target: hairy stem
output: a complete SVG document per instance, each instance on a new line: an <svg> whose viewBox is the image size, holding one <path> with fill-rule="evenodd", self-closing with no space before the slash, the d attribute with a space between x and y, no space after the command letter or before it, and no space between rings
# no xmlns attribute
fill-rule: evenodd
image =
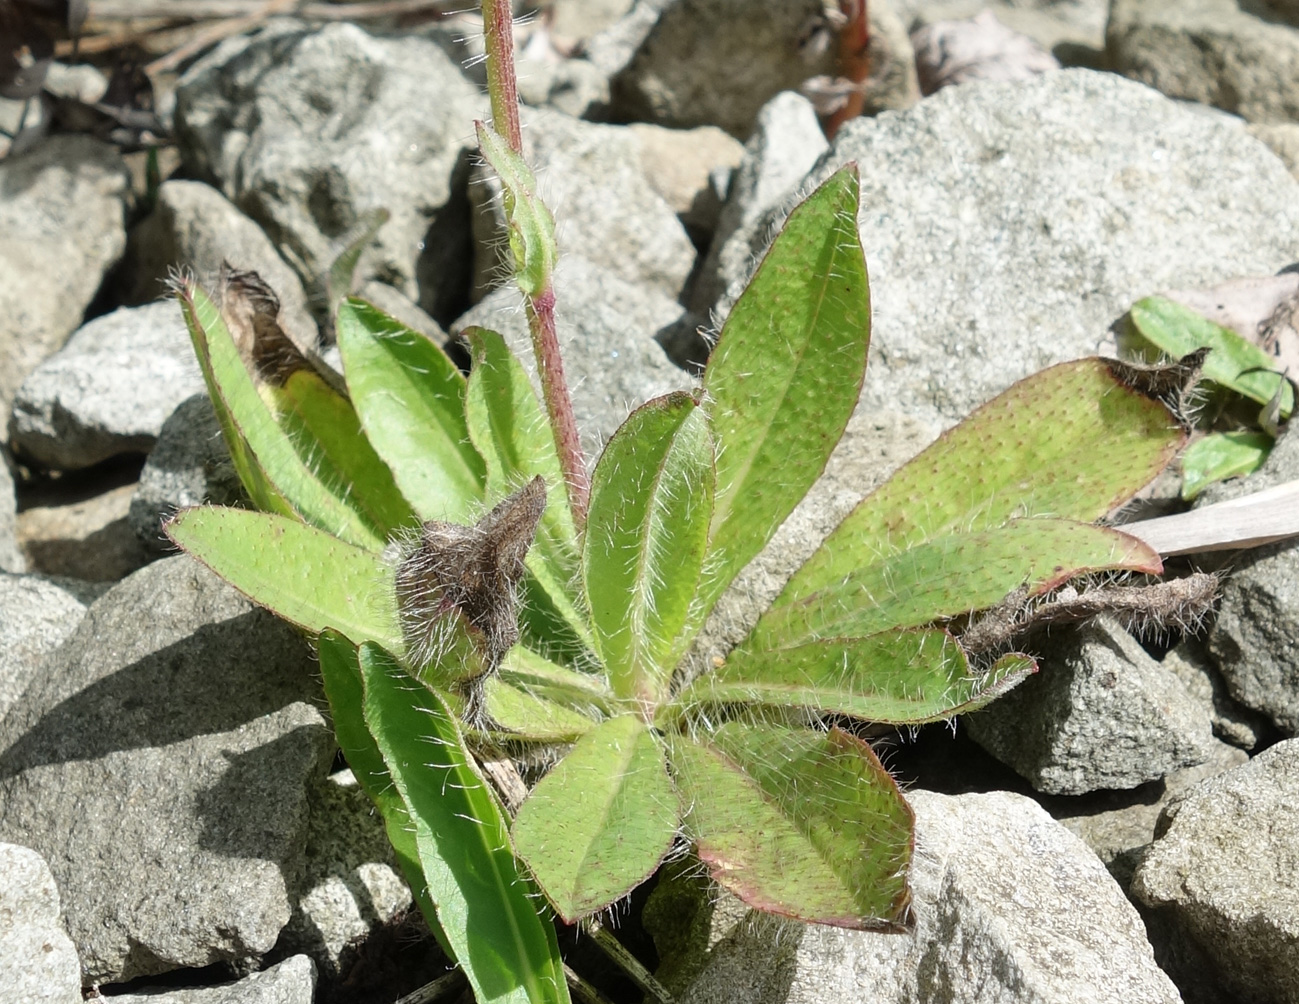
<svg viewBox="0 0 1299 1004"><path fill-rule="evenodd" d="M513 57L512 14L510 0L482 0L486 59L486 73L493 127L507 141L514 152L522 156L523 152L517 94L517 84Z"/></svg>

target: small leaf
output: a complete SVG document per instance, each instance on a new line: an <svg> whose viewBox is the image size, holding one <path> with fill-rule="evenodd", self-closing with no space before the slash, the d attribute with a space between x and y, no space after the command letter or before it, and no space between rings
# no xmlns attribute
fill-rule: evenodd
<svg viewBox="0 0 1299 1004"><path fill-rule="evenodd" d="M364 716L399 794L411 812L419 857L439 923L480 1004L568 1002L567 988L553 925L539 917L530 895L530 883L519 873L501 809L465 751L456 721L439 695L416 682L382 648L369 644L360 647L360 662L365 686Z"/></svg>
<svg viewBox="0 0 1299 1004"><path fill-rule="evenodd" d="M331 627L359 641L373 640L397 652L402 652L402 637L397 618L392 571L376 553L355 546L295 520L271 514L216 507L185 509L165 526L171 539L253 600L314 635Z"/></svg>
<svg viewBox="0 0 1299 1004"><path fill-rule="evenodd" d="M619 900L651 875L669 850L677 830L679 810L676 794L667 774L665 752L660 740L637 717L626 715L608 720L586 734L566 757L541 780L520 809L512 830L519 853L565 922L572 923Z"/></svg>
<svg viewBox="0 0 1299 1004"><path fill-rule="evenodd" d="M330 468L314 444L295 441L263 399L218 308L202 289L190 284L182 292L187 314L202 333L211 374L209 392L220 398L238 434L247 445L265 477L302 518L317 527L360 546L381 549L385 542L382 532L354 504L352 488L337 471Z"/></svg>
<svg viewBox="0 0 1299 1004"><path fill-rule="evenodd" d="M990 530L1016 517L1051 517L1089 523L1101 517L1149 482L1174 458L1186 439L1162 404L1126 387L1102 359L1086 359L1057 365L1020 381L951 429L862 501L793 577L778 602L790 603L832 584L856 570L930 538Z"/></svg>
<svg viewBox="0 0 1299 1004"><path fill-rule="evenodd" d="M652 401L634 411L610 440L594 471L583 558L583 578L596 632L597 643L615 693L646 702L651 708L661 699L686 639L684 630L699 579L706 543L714 483L712 446L706 417L688 394L678 392Z"/></svg>
<svg viewBox="0 0 1299 1004"><path fill-rule="evenodd" d="M514 276L521 290L529 297L538 297L550 290L557 256L554 221L550 212L536 194L536 179L523 158L512 150L504 139L491 128L480 122L476 126L480 150L503 183L509 243L514 259Z"/></svg>
<svg viewBox="0 0 1299 1004"><path fill-rule="evenodd" d="M337 741L354 776L378 809L404 877L430 929L449 956L453 951L440 925L419 860L414 826L407 807L393 785L379 749L365 724L363 713L364 690L356 647L336 632L328 631L321 634L318 646L319 664Z"/></svg>
<svg viewBox="0 0 1299 1004"><path fill-rule="evenodd" d="M1289 417L1294 405L1294 391L1274 367L1275 359L1259 347L1247 341L1230 329L1220 326L1187 307L1165 298L1156 296L1143 299L1132 307L1129 316L1132 332L1160 351L1174 358L1180 358L1204 346L1212 349L1204 364L1203 373L1205 377L1261 404L1268 404L1278 390L1278 385L1284 385L1279 409L1282 417Z"/></svg>
<svg viewBox="0 0 1299 1004"><path fill-rule="evenodd" d="M744 648L755 651L784 648L825 638L867 636L891 629L913 627L992 606L1023 585L1033 596L1084 572L1119 569L1157 574L1163 570L1158 553L1142 542L1115 529L1055 519L1021 519L992 530L939 537L862 565L821 589L792 600L785 594L762 616Z"/></svg>
<svg viewBox="0 0 1299 1004"><path fill-rule="evenodd" d="M1037 669L1032 659L1018 655L1006 656L985 673L975 672L958 642L944 630L898 630L862 638L834 639L770 651L735 650L721 667L699 678L673 702L685 710L698 703L729 704L755 703L778 706L810 708L820 712L846 715L867 721L902 725L938 721L971 711L1012 688Z"/></svg>
<svg viewBox="0 0 1299 1004"><path fill-rule="evenodd" d="M675 735L669 737L670 760L686 811L686 831L716 881L750 905L766 911L806 921L860 929L902 927L910 900L907 879L912 853L913 813L868 745L836 728L827 733L734 721L697 741Z"/></svg>
<svg viewBox="0 0 1299 1004"><path fill-rule="evenodd" d="M497 332L471 327L464 332L474 352L466 399L466 419L472 442L486 462L488 498L499 498L535 476L544 478L547 488L547 503L533 548L529 551L527 563L530 572L574 631L593 647L590 629L577 606L579 549L561 467L548 421L524 369Z"/></svg>
<svg viewBox="0 0 1299 1004"><path fill-rule="evenodd" d="M465 380L443 351L424 335L414 331L362 300L351 297L339 305L337 332L349 389L370 443L390 468L399 487L421 519L468 522L482 502L485 476L484 464L470 443L464 416Z"/></svg>
<svg viewBox="0 0 1299 1004"><path fill-rule="evenodd" d="M1181 493L1183 500L1192 500L1211 484L1231 478L1245 476L1257 470L1267 458L1274 444L1274 438L1265 433L1244 430L1209 434L1194 443L1183 452L1181 459L1183 478Z"/></svg>
<svg viewBox="0 0 1299 1004"><path fill-rule="evenodd" d="M717 499L713 513L707 576L702 591L701 613L705 613L741 568L754 558L820 475L856 405L865 372L870 329L870 301L865 259L856 222L859 188L855 164L838 171L792 213L728 318L703 376L717 449Z"/></svg>
<svg viewBox="0 0 1299 1004"><path fill-rule="evenodd" d="M579 672L557 664L521 645L517 645L506 654L499 671L500 678L508 683L593 718L605 717L612 713L616 700L601 677L588 673Z"/></svg>
<svg viewBox="0 0 1299 1004"><path fill-rule="evenodd" d="M530 688L523 687L494 676L487 679L485 686L486 710L493 727L510 734L506 738L537 742L573 742L596 726L593 720L545 697Z"/></svg>

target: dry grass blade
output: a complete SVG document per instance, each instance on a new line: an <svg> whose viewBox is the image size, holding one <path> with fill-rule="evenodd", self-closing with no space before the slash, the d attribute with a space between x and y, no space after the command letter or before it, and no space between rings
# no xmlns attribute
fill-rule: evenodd
<svg viewBox="0 0 1299 1004"><path fill-rule="evenodd" d="M1123 525L1118 529L1143 541L1164 556L1250 548L1299 535L1299 479L1250 495L1176 515Z"/></svg>

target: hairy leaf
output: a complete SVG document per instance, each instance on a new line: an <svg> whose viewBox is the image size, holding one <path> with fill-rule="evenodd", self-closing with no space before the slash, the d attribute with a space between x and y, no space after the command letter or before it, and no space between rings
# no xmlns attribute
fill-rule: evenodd
<svg viewBox="0 0 1299 1004"><path fill-rule="evenodd" d="M712 446L706 416L687 393L676 393L654 400L636 410L611 438L594 471L583 558L583 577L599 648L615 693L654 705L660 700L681 652L706 546L714 480Z"/></svg>
<svg viewBox="0 0 1299 1004"><path fill-rule="evenodd" d="M733 722L695 741L682 736L669 736L670 761L686 810L686 831L716 881L753 907L806 921L853 928L896 928L903 925L910 897L906 880L912 853L913 815L894 782L865 743L836 728L824 733L775 725Z"/></svg>
<svg viewBox="0 0 1299 1004"><path fill-rule="evenodd" d="M521 290L529 297L538 297L550 289L558 253L555 238L555 225L551 213L536 195L536 178L525 162L494 129L479 122L476 128L481 153L503 182L509 242L514 260L514 276Z"/></svg>
<svg viewBox="0 0 1299 1004"><path fill-rule="evenodd" d="M1245 430L1228 432L1212 433L1194 443L1183 452L1181 459L1183 478L1181 494L1185 500L1195 499L1208 485L1230 478L1245 476L1257 470L1267 458L1274 444L1273 438L1265 433Z"/></svg>
<svg viewBox="0 0 1299 1004"><path fill-rule="evenodd" d="M779 706L811 708L820 712L841 714L872 722L912 725L941 720L977 709L1012 688L1037 669L1032 658L1016 654L1004 657L985 673L975 671L957 641L944 630L896 630L863 638L841 638L770 651L736 650L720 667L697 680L674 702L684 710L698 703L733 704L755 703Z"/></svg>
<svg viewBox="0 0 1299 1004"><path fill-rule="evenodd" d="M536 1004L569 1001L554 928L540 917L530 895L530 884L518 871L502 811L464 749L457 724L442 698L408 676L390 655L377 646L368 643L359 649L365 691L364 717L397 790L410 811L415 827L416 845L431 900L440 925L479 1002L514 1002Z"/></svg>
<svg viewBox="0 0 1299 1004"><path fill-rule="evenodd" d="M620 899L652 874L670 847L677 831L679 812L677 797L667 773L663 744L638 717L625 715L606 721L586 734L566 757L541 781L520 808L512 829L517 850L562 917L571 923Z"/></svg>
<svg viewBox="0 0 1299 1004"><path fill-rule="evenodd" d="M856 405L865 371L870 327L870 302L865 260L856 223L859 187L855 164L841 169L793 211L727 319L704 376L717 451L717 493L701 607L704 614L738 572L761 549L822 472Z"/></svg>
<svg viewBox="0 0 1299 1004"><path fill-rule="evenodd" d="M423 334L413 331L361 299L349 298L339 305L336 328L348 386L370 444L390 468L402 493L422 519L468 523L481 507L485 478L484 463L471 445L464 415L465 380L443 351Z"/></svg>
<svg viewBox="0 0 1299 1004"><path fill-rule="evenodd" d="M539 695L590 717L602 717L612 713L616 700L602 678L590 673L576 671L551 661L522 645L516 645L506 654L499 671L503 680L517 687Z"/></svg>
<svg viewBox="0 0 1299 1004"><path fill-rule="evenodd" d="M206 507L185 509L165 526L172 540L254 601L313 634L333 627L355 641L375 641L396 652L404 650L396 610L392 571L375 552L360 548L300 522L277 515L230 508Z"/></svg>
<svg viewBox="0 0 1299 1004"><path fill-rule="evenodd" d="M491 676L486 680L485 689L486 711L494 729L507 734L506 738L545 743L573 742L596 726L592 719L546 697L532 688L508 682L498 676Z"/></svg>

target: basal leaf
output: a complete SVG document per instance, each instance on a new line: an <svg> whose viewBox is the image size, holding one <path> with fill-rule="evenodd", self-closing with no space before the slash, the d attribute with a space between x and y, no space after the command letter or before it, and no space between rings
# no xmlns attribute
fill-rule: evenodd
<svg viewBox="0 0 1299 1004"><path fill-rule="evenodd" d="M319 664L337 741L357 781L378 809L404 877L426 921L445 951L450 955L452 950L439 924L419 860L414 827L408 809L392 783L381 754L365 723L363 713L364 690L356 648L345 637L328 630L320 635L318 647Z"/></svg>
<svg viewBox="0 0 1299 1004"><path fill-rule="evenodd" d="M702 612L706 612L737 573L761 549L822 472L856 405L865 371L871 318L866 264L856 223L859 188L855 164L838 171L793 212L728 317L703 379L717 448L717 499L713 514L708 571L702 594Z"/></svg>
<svg viewBox="0 0 1299 1004"><path fill-rule="evenodd" d="M912 852L913 813L867 744L836 728L827 733L781 726L733 721L697 741L676 734L669 737L670 761L686 812L685 828L715 880L750 905L783 916L844 927L896 929L904 924L909 898L907 878Z"/></svg>
<svg viewBox="0 0 1299 1004"><path fill-rule="evenodd" d="M624 896L652 874L670 848L677 830L680 806L667 773L663 742L636 716L623 715L604 722L585 735L565 758L540 781L521 807L512 827L517 850L561 916L569 923L604 908Z"/></svg>
<svg viewBox="0 0 1299 1004"><path fill-rule="evenodd" d="M386 542L382 529L356 506L353 488L314 443L301 441L304 427L293 430L297 437L285 428L260 394L215 303L197 286L186 287L187 313L202 333L210 368L211 392L219 396L236 430L279 496L284 497L303 520L359 546L381 549Z"/></svg>
<svg viewBox="0 0 1299 1004"><path fill-rule="evenodd" d="M1181 494L1185 500L1195 499L1208 485L1230 478L1244 476L1257 470L1267 458L1274 444L1273 438L1265 433L1245 430L1228 432L1211 433L1188 447L1181 456L1183 479Z"/></svg>
<svg viewBox="0 0 1299 1004"><path fill-rule="evenodd" d="M577 607L579 548L563 476L547 417L523 368L497 332L472 327L465 332L473 350L473 365L467 387L466 417L470 438L487 465L486 491L489 498L501 498L535 476L544 477L547 487L547 505L534 543L526 558L529 570L560 613L589 646L594 646L589 627Z"/></svg>
<svg viewBox="0 0 1299 1004"><path fill-rule="evenodd" d="M744 649L754 651L789 647L826 638L863 637L891 629L913 627L992 606L1023 585L1034 595L1060 584L1078 574L1112 568L1157 574L1163 570L1158 554L1146 544L1115 529L1057 519L1020 519L991 530L932 538L900 552L886 553L845 573L826 587L790 600L787 593L761 617Z"/></svg>
<svg viewBox="0 0 1299 1004"><path fill-rule="evenodd" d="M365 691L363 716L387 767L394 786L411 813L419 857L437 919L480 1004L568 1002L568 993L553 925L539 917L527 879L519 874L502 811L465 751L456 721L439 695L416 682L382 649L369 643L359 649Z"/></svg>
<svg viewBox="0 0 1299 1004"><path fill-rule="evenodd" d="M616 699L601 677L567 668L549 660L522 645L516 645L507 652L499 670L500 678L511 685L538 695L593 718L603 717L612 713Z"/></svg>
<svg viewBox="0 0 1299 1004"><path fill-rule="evenodd" d="M509 682L497 676L490 676L485 685L486 710L490 719L499 730L519 739L536 742L573 742L596 726L592 719L546 697L532 688Z"/></svg>
<svg viewBox="0 0 1299 1004"><path fill-rule="evenodd" d="M349 298L339 305L337 333L349 390L370 444L389 467L401 491L421 519L468 523L482 507L485 477L484 463L471 445L464 415L465 380L443 351L423 334L413 331L361 299Z"/></svg>
<svg viewBox="0 0 1299 1004"><path fill-rule="evenodd" d="M172 540L256 602L314 635L331 627L358 641L375 641L398 653L404 648L397 616L392 571L375 552L349 544L313 527L282 516L231 508L201 507L184 510L165 526Z"/></svg>
<svg viewBox="0 0 1299 1004"><path fill-rule="evenodd" d="M712 445L706 416L687 393L676 393L654 400L637 409L611 438L594 471L583 558L583 577L599 650L616 694L656 704L665 690L686 639L685 630L704 558L714 483Z"/></svg>
<svg viewBox="0 0 1299 1004"><path fill-rule="evenodd" d="M841 638L770 651L735 650L723 665L699 678L673 702L684 710L700 703L724 704L757 704L810 708L820 712L842 714L868 721L902 725L938 721L973 710L1027 678L1037 668L1032 659L1017 654L1005 657L985 673L975 672L958 642L944 630L898 630L862 638Z"/></svg>
<svg viewBox="0 0 1299 1004"><path fill-rule="evenodd" d="M1106 514L1154 478L1179 451L1186 438L1163 405L1125 386L1103 359L1086 359L1055 366L1022 380L966 418L902 468L854 509L792 579L778 603L790 603L831 585L864 564L872 564L930 538L990 530L1017 517L1051 517L1090 523Z"/></svg>
<svg viewBox="0 0 1299 1004"><path fill-rule="evenodd" d="M1150 345L1173 358L1180 358L1204 346L1212 349L1204 363L1203 373L1205 377L1261 404L1267 404L1281 388L1280 415L1288 418L1294 406L1294 391L1274 368L1276 360L1262 349L1187 307L1165 298L1156 296L1143 299L1133 306L1129 314L1131 331Z"/></svg>

